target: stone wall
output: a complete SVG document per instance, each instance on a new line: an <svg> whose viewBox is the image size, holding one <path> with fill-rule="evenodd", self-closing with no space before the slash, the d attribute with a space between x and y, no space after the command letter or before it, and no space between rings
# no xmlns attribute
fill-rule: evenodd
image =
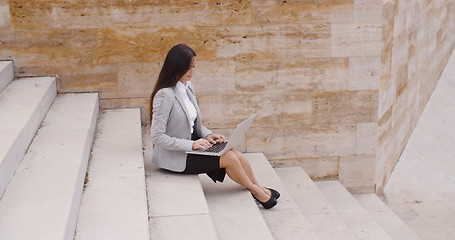
<svg viewBox="0 0 455 240"><path fill-rule="evenodd" d="M434 0L430 1L386 0L383 6L383 34L382 39L384 46L381 59L382 65L380 83L378 115L378 142L376 172L376 184L377 192L380 192L393 170L435 86L455 46L455 1Z"/></svg>
<svg viewBox="0 0 455 240"><path fill-rule="evenodd" d="M182 1L108 0L102 1L0 0L0 58L10 56L15 60L15 71L18 76L58 74L58 92L87 91L100 91L102 108L141 107L143 124L149 122L149 97L165 55L171 46L184 41L197 51L196 75L194 81L205 125L220 133L229 135L238 123L257 111L258 116L248 134L243 150L264 152L271 162L278 166L302 165L313 179L337 178L352 191L375 191L375 184L382 186L393 167L453 47L455 5L446 1L326 0L246 0L228 1L204 0ZM404 111L415 99L419 94L417 110L409 114ZM408 10L401 2L413 2ZM426 16L424 21L418 19L422 13ZM424 30L419 32L423 22Z"/></svg>

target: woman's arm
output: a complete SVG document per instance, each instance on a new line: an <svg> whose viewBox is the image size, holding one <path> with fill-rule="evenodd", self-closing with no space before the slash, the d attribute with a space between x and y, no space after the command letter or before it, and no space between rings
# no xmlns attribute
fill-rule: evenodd
<svg viewBox="0 0 455 240"><path fill-rule="evenodd" d="M153 111L151 127L151 137L152 143L162 148L173 151L191 151L193 146L193 141L191 140L172 137L166 134L167 122L173 105L175 100L173 94L167 94L165 89L161 89L163 90L158 91L153 101Z"/></svg>

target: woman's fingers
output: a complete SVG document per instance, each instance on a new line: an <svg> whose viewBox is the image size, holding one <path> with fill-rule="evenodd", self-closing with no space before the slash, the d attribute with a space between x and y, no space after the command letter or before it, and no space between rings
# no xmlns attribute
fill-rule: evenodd
<svg viewBox="0 0 455 240"><path fill-rule="evenodd" d="M204 149L208 148L212 146L209 141L208 141L204 139L200 139L198 140L197 140L199 147L199 148L203 148Z"/></svg>
<svg viewBox="0 0 455 240"><path fill-rule="evenodd" d="M216 144L218 142L224 142L226 141L224 136L223 135L213 134L208 136L207 135L207 139L211 142L209 143Z"/></svg>
<svg viewBox="0 0 455 240"><path fill-rule="evenodd" d="M208 141L212 144L216 144L216 139L217 139L216 135L209 135L207 138Z"/></svg>

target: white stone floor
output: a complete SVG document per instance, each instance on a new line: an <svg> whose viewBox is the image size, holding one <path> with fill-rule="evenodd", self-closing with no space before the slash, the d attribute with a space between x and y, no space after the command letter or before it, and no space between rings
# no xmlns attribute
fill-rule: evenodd
<svg viewBox="0 0 455 240"><path fill-rule="evenodd" d="M436 86L403 153L384 190L383 200L409 227L423 239L440 240L455 239L455 53L451 57Z"/></svg>

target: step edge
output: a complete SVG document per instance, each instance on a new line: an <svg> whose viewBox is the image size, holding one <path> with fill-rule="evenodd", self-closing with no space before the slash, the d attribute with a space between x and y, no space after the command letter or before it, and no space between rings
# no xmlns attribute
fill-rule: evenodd
<svg viewBox="0 0 455 240"><path fill-rule="evenodd" d="M71 224L74 222L74 212L78 211L77 197L77 192L82 192L82 188L79 186L83 186L84 179L85 173L80 178L82 169L83 171L85 159L89 160L86 156L91 152L89 147L87 151L87 140L90 141L90 137L93 140L94 122L98 113L99 101L97 93L96 95L90 96L96 98L89 101L90 108L94 107L93 110L90 110L91 114L90 116L91 118L90 122L87 122L87 131L85 135L85 145L83 149L84 153L81 154L81 163L78 170L76 170L77 174L76 178L81 180L76 180L74 187L74 193L72 196L71 204L64 206L71 206L67 209L69 213L65 215L69 217L63 220L65 224L64 225L57 234L62 236L61 237L69 240L73 239L74 234L74 230L75 224ZM51 107L52 110L55 100ZM48 117L48 113L44 120ZM4 201L5 194L2 199ZM0 208L2 202L0 200ZM89 135L92 134L92 137ZM27 154L26 152L25 158Z"/></svg>
<svg viewBox="0 0 455 240"><path fill-rule="evenodd" d="M111 117L117 117L120 115L130 115L135 117L137 121L130 120L127 124L135 124L139 123L139 127L135 126L137 132L135 138L137 137L139 138L134 140L138 142L138 149L135 150L140 152L139 156L135 151L134 157L138 159L134 163L142 162L142 171L138 170L134 170L140 175L139 178L143 179L140 182L142 186L137 187L142 189L142 201L138 200L134 202L138 203L141 202L141 207L143 212L141 217L144 217L141 221L145 221L144 222L142 227L146 227L143 230L142 235L144 239L150 239L150 235L148 217L148 209L146 189L145 178L145 172L143 163L144 159L142 149L142 133L140 121L140 108L130 108L128 109L115 109L103 110L98 117L102 118L101 117L105 114L109 114L109 121L114 121ZM78 225L80 221L81 208L86 207L91 203L87 202L84 202L84 194L86 189L84 186L84 191L82 196L76 228L75 239L79 239L77 232L81 233ZM103 130L98 118L95 133L98 137L102 130L104 132L113 130L112 127L110 129L106 127ZM87 167L87 172L90 173L90 162L94 160L92 154L90 155L89 163ZM107 178L110 176L96 176L98 177ZM97 150L92 148L91 153L93 153ZM98 140L94 137L93 144ZM136 234L132 234L131 236L142 236ZM102 149L97 151L106 150L105 148ZM92 179L91 181L96 181L96 179ZM82 236L88 236L87 234ZM141 175L139 171L142 173ZM138 193L139 189L136 193Z"/></svg>
<svg viewBox="0 0 455 240"><path fill-rule="evenodd" d="M57 90L56 83L55 79L52 79L46 91L44 91L42 96L33 111L29 116L28 114L28 119L25 124L18 132L16 135L17 136L11 143L6 153L0 161L0 166L3 178L4 176L9 178L0 182L0 200L16 170L23 158L28 148L32 142L36 133L39 129L51 106L57 94ZM25 137L25 143L20 145L19 140L24 139ZM42 113L40 115L40 109L43 109ZM10 170L4 169L5 168L9 168ZM37 116L37 119L33 119ZM27 134L28 131L31 134ZM4 167L5 165L10 167Z"/></svg>

